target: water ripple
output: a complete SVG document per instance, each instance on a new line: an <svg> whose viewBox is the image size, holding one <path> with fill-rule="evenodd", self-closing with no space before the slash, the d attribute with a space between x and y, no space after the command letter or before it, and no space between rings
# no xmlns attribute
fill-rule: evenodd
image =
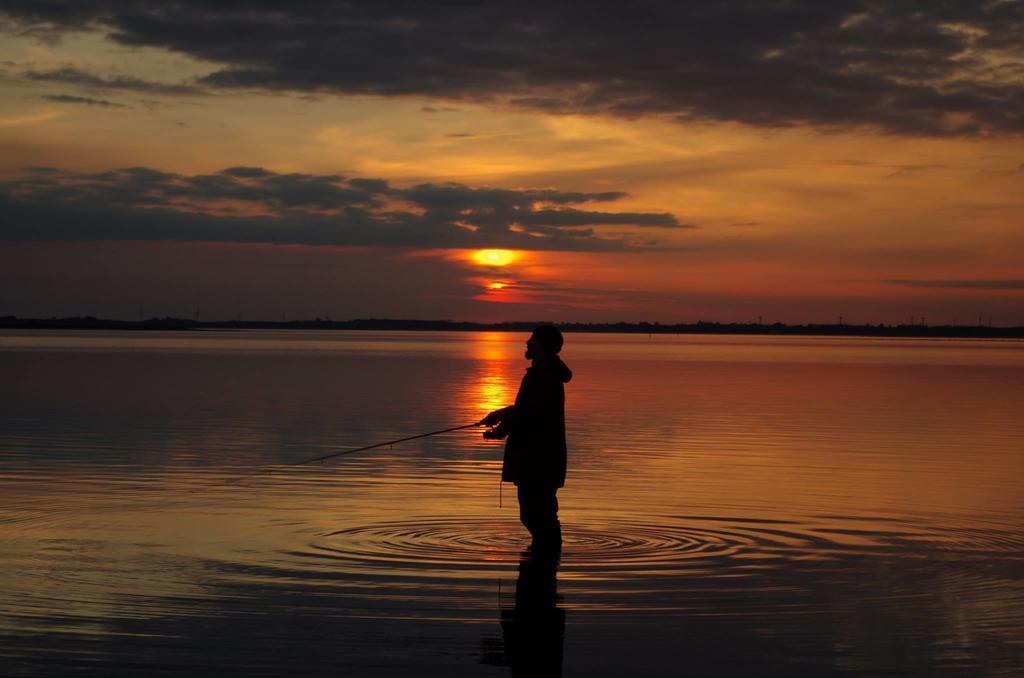
<svg viewBox="0 0 1024 678"><path fill-rule="evenodd" d="M622 575L689 570L722 565L721 560L733 560L732 568L752 568L785 557L805 555L804 548L820 553L823 547L840 547L823 537L754 522L658 522L642 524L618 518L595 524L564 523L563 567L579 572L588 571ZM359 571L434 568L441 571L459 569L475 571L507 567L523 550L525 539L522 527L514 521L436 517L410 522L392 522L352 527L316 536L308 547L290 552L294 557L326 559L345 569Z"/></svg>

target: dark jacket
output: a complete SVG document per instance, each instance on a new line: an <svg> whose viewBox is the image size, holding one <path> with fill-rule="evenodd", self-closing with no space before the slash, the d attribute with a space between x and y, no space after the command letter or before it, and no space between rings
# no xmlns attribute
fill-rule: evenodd
<svg viewBox="0 0 1024 678"><path fill-rule="evenodd" d="M538 485L552 487L563 487L566 474L567 454L564 413L564 384L571 380L572 372L557 356L527 368L513 405L501 411L499 431L507 435L501 480L519 485Z"/></svg>

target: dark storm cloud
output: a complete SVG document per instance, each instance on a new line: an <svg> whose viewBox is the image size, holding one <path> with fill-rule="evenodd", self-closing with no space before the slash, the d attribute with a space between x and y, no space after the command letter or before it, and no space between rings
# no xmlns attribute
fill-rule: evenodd
<svg viewBox="0 0 1024 678"><path fill-rule="evenodd" d="M183 0L170 4L153 0L10 0L4 4L9 31L41 34L98 29L121 45L166 48L216 65L200 85L225 88L382 95L421 95L445 99L503 103L555 112L599 113L626 116L661 115L686 120L725 120L763 126L809 124L823 128L863 125L907 134L965 134L1024 131L1024 46L1024 2L1020 0L938 0L930 2L864 0L650 1L412 3L401 0L207 2Z"/></svg>
<svg viewBox="0 0 1024 678"><path fill-rule="evenodd" d="M1024 279L985 280L943 279L893 279L884 281L890 284L918 287L931 288L956 289L1003 290L1024 290Z"/></svg>
<svg viewBox="0 0 1024 678"><path fill-rule="evenodd" d="M188 95L201 93L200 88L187 84L171 84L154 82L134 77L124 76L105 77L74 68L67 67L63 68L43 71L27 70L20 74L23 79L37 82L56 83L75 85L90 89L103 90L121 90L163 95Z"/></svg>
<svg viewBox="0 0 1024 678"><path fill-rule="evenodd" d="M632 250L651 245L599 233L602 226L685 228L667 213L587 211L571 205L619 200L625 194L617 192L586 193L549 190L475 188L459 184L423 184L405 188L392 187L387 180L297 173L282 174L258 167L234 166L213 174L185 175L138 167L88 174L74 174L55 170L35 171L20 179L0 183L0 241L172 240L357 245L440 248L505 247L519 249L577 250Z"/></svg>
<svg viewBox="0 0 1024 678"><path fill-rule="evenodd" d="M42 99L59 103L66 103L81 104L102 107L128 108L126 105L106 100L70 95L58 94L56 95L42 95Z"/></svg>

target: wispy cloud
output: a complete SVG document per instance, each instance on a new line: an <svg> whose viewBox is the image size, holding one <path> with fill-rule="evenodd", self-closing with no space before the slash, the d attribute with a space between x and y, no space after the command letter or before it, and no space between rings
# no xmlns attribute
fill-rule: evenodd
<svg viewBox="0 0 1024 678"><path fill-rule="evenodd" d="M58 94L54 95L42 95L41 98L45 100L60 103L65 103L80 104L99 107L128 108L126 105L107 100L63 94Z"/></svg>
<svg viewBox="0 0 1024 678"><path fill-rule="evenodd" d="M891 279L884 282L891 284L916 287L935 288L958 289L1001 290L1024 290L1024 279L1007 279L991 280L969 279Z"/></svg>
<svg viewBox="0 0 1024 678"><path fill-rule="evenodd" d="M36 124L48 121L62 116L63 114L58 111L49 110L25 115L20 115L5 117L0 117L0 128L7 127L13 127Z"/></svg>
<svg viewBox="0 0 1024 678"><path fill-rule="evenodd" d="M66 67L50 70L27 70L19 74L21 78L29 81L73 85L100 91L113 90L137 92L155 95L195 95L203 93L203 89L187 83L161 83L135 77L119 75L111 76L104 76L71 67Z"/></svg>

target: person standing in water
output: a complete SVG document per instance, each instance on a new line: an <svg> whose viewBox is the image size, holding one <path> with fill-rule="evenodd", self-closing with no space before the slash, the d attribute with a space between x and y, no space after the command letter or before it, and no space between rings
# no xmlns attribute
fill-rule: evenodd
<svg viewBox="0 0 1024 678"><path fill-rule="evenodd" d="M551 324L536 327L527 343L525 357L532 361L522 380L514 404L491 413L480 422L491 428L483 434L488 439L506 439L501 481L516 484L521 521L532 536L534 549L557 551L561 548L561 531L558 513L557 490L564 486L567 464L564 410L564 384L570 381L572 373L559 357L563 344L562 333Z"/></svg>

